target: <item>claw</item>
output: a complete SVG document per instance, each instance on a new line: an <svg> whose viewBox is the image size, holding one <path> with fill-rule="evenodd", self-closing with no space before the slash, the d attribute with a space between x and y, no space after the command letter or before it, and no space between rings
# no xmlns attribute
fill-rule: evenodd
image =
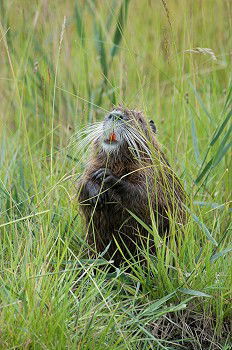
<svg viewBox="0 0 232 350"><path fill-rule="evenodd" d="M100 194L100 186L96 184L92 184L91 181L88 186L88 189L89 203L92 207L96 207L98 209L102 209L107 201L108 200L108 196L107 192L101 192Z"/></svg>
<svg viewBox="0 0 232 350"><path fill-rule="evenodd" d="M101 180L101 181L108 176L112 174L110 170L105 168L100 168L100 169L96 171L96 172L92 174L92 179L95 181Z"/></svg>

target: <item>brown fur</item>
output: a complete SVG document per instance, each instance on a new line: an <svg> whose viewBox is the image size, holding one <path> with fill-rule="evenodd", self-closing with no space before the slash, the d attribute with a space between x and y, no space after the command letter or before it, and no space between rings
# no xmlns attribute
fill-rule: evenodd
<svg viewBox="0 0 232 350"><path fill-rule="evenodd" d="M152 152L152 160L144 154L140 160L133 157L127 146L124 146L117 155L111 154L107 155L102 148L99 140L95 140L92 152L84 173L78 184L79 198L80 208L85 218L87 233L87 241L98 254L102 252L110 245L104 257L109 259L113 258L115 265L118 266L124 257L129 258L131 253L135 258L137 251L137 246L147 246L148 232L129 212L130 211L138 217L147 225L151 226L151 207L157 224L158 233L162 236L169 231L170 217L171 215L178 224L182 225L185 220L185 212L183 208L183 202L185 202L185 194L179 181L167 161L156 139L155 134L149 126L141 112L121 108L117 108L132 119L133 128L142 133L147 140L147 146ZM93 174L101 168L109 170L117 178L123 183L123 188L115 186L105 186L104 181L99 185L96 184L97 188L101 187L99 196L107 192L108 197L102 208L98 208L98 203L96 200L95 208L89 204L89 197L88 186L96 186L92 179ZM154 253L153 239L150 234L149 241L149 248L151 253ZM120 250L116 247L118 243Z"/></svg>

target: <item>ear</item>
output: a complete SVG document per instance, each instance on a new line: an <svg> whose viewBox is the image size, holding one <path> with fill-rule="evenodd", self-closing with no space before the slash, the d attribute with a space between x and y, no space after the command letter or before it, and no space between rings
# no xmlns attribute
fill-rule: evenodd
<svg viewBox="0 0 232 350"><path fill-rule="evenodd" d="M153 120L149 120L151 121L149 123L152 130L156 135L157 131L157 130Z"/></svg>

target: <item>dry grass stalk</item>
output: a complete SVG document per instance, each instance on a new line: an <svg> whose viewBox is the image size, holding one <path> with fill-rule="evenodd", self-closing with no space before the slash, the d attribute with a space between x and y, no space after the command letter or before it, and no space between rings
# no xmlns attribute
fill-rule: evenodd
<svg viewBox="0 0 232 350"><path fill-rule="evenodd" d="M171 22L170 12L168 8L167 3L165 0L161 0L166 14L170 27L172 27Z"/></svg>
<svg viewBox="0 0 232 350"><path fill-rule="evenodd" d="M202 48L198 47L196 48L185 50L185 52L194 53L206 55L211 55L209 56L213 59L212 60L216 61L217 59L215 55L215 54L212 49L208 48Z"/></svg>

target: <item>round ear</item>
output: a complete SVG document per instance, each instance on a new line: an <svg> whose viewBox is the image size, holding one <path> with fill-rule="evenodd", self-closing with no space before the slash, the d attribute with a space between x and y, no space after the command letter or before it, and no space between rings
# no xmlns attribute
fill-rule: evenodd
<svg viewBox="0 0 232 350"><path fill-rule="evenodd" d="M150 126L152 130L156 135L157 131L157 130L153 120L150 120L149 124L150 122Z"/></svg>

